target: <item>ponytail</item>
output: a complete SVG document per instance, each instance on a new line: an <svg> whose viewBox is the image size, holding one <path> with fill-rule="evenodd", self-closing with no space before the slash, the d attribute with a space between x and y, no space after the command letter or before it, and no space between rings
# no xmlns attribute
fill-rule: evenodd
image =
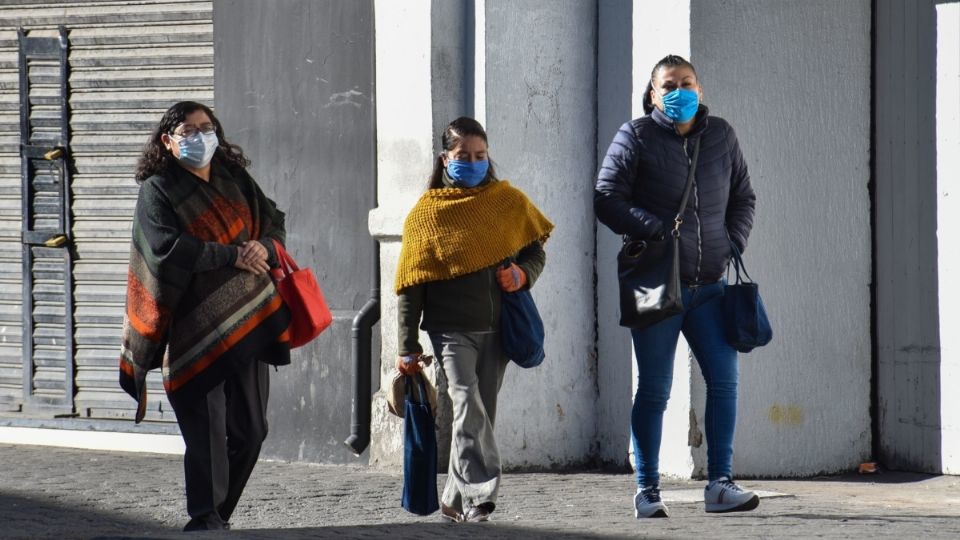
<svg viewBox="0 0 960 540"><path fill-rule="evenodd" d="M435 189L444 187L443 181L444 167L442 155L438 155L435 160L435 164L430 179L428 186L428 189Z"/></svg>
<svg viewBox="0 0 960 540"><path fill-rule="evenodd" d="M651 94L653 91L652 80L648 81L645 92L643 96L642 103L644 113L648 115L652 113L655 107L652 100Z"/></svg>

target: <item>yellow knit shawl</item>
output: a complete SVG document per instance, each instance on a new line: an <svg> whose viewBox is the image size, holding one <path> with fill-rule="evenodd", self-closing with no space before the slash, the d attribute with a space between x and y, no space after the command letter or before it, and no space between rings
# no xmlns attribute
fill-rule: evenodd
<svg viewBox="0 0 960 540"><path fill-rule="evenodd" d="M395 292L417 284L459 277L493 265L514 254L537 239L545 242L554 226L532 203L525 194L502 179L480 187L468 189L450 188L429 189L421 197L407 217L404 224L401 249L395 284Z"/></svg>

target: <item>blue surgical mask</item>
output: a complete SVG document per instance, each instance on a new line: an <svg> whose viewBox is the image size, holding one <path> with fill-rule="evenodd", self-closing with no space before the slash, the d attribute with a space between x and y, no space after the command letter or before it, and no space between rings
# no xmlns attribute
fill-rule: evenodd
<svg viewBox="0 0 960 540"><path fill-rule="evenodd" d="M686 89L678 88L662 96L662 100L664 108L663 111L667 117L679 123L684 123L689 121L694 118L698 110L699 104L699 94L695 91Z"/></svg>
<svg viewBox="0 0 960 540"><path fill-rule="evenodd" d="M190 137L181 137L177 142L179 150L179 155L178 160L185 165L195 168L200 169L207 166L210 162L218 145L218 139L216 133L205 133L199 132Z"/></svg>
<svg viewBox="0 0 960 540"><path fill-rule="evenodd" d="M486 178L489 167L489 160L483 160L474 162L457 160L448 160L447 173L455 186L465 188L470 188L478 186Z"/></svg>

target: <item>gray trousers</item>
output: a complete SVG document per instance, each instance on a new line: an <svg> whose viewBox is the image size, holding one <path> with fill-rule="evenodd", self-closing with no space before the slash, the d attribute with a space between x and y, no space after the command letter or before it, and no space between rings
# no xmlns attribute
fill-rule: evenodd
<svg viewBox="0 0 960 540"><path fill-rule="evenodd" d="M501 386L508 359L503 355L498 332L430 332L435 354L443 369L453 409L451 447L447 480L441 499L442 504L464 513L483 503L496 503L501 475L501 463L494 432L498 392Z"/></svg>

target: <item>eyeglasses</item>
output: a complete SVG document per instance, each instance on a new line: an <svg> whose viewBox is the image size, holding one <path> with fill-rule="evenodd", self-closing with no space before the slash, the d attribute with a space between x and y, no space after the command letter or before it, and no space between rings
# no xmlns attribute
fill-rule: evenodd
<svg viewBox="0 0 960 540"><path fill-rule="evenodd" d="M199 126L188 124L182 124L175 129L172 134L179 137L190 138L200 133L207 134L212 134L216 132L217 125L213 123L206 123Z"/></svg>

